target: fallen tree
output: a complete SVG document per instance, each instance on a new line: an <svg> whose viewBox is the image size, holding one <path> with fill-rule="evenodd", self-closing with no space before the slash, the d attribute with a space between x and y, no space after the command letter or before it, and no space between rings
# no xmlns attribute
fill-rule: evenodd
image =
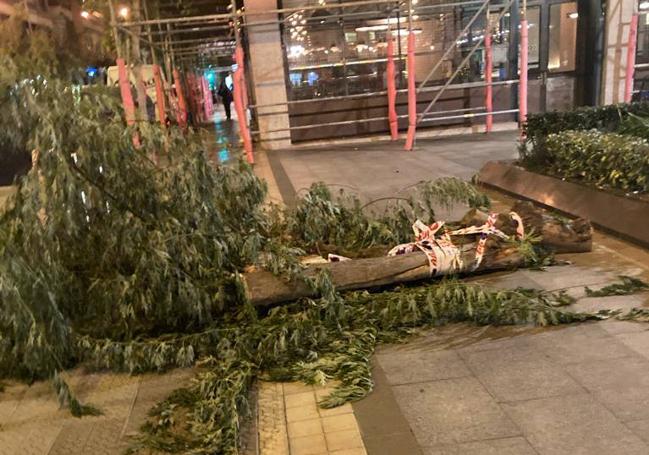
<svg viewBox="0 0 649 455"><path fill-rule="evenodd" d="M539 244L552 251L562 253L575 253L591 251L592 228L588 220L578 219L573 221L561 220L526 202L519 202L506 214L500 214L495 217L494 232L505 234L507 238L489 234L483 247L484 252L478 261L481 233L449 235L452 248L445 250L437 248L437 256L455 254L455 258L446 260L450 267L432 269L430 257L417 247L409 254L356 259L309 265L303 275L312 279L322 272L329 274L333 285L340 291L377 288L381 286L425 280L435 276L471 274L508 269L524 266L531 259L522 252L519 244L514 240L521 220L523 230L540 233ZM317 291L304 279L287 280L268 271L258 270L244 275L247 296L254 306L265 306L317 295ZM452 223L458 227L457 233L466 228L485 226L489 218L488 214L478 209L471 209L459 223ZM518 218L513 217L510 213L515 213Z"/></svg>
<svg viewBox="0 0 649 455"><path fill-rule="evenodd" d="M559 311L556 296L538 291L497 291L448 279L417 286L400 286L378 293L373 287L430 274L430 261L423 253L369 258L370 252L384 254L395 245L412 241L411 221L418 219L435 224L434 207L462 203L476 210L473 216L485 218L490 200L470 183L450 178L421 183L377 214L355 197L334 197L325 185L315 185L299 198L295 210L274 211L265 206L265 186L244 163L215 167L192 135L143 123L126 129L119 102L100 89L74 90L67 81L52 77L45 80L18 76L0 78L0 112L8 113L2 133L12 134L22 150L39 150L37 164L20 183L0 217L0 379L51 380L61 401L77 415L95 411L76 400L66 381L67 369L80 365L90 369L137 373L193 366L199 371L195 380L152 409L152 419L135 442L144 451L236 454L239 430L247 411L246 401L251 384L256 378L324 383L334 379L340 386L320 404L329 407L365 397L373 388L369 359L377 344L402 339L415 329L455 322L482 324L559 324L595 319L598 315ZM286 304L257 311L246 296L245 284L251 268L290 283L309 282L309 297L290 296ZM542 247L528 231L521 239L509 242L489 235L478 271L521 264L521 260L538 263ZM303 256L324 251L357 253L366 268L354 274L345 268L357 261L328 266L345 272L320 273L299 263ZM457 237L455 243L462 252L461 262L470 267L478 249L476 233ZM493 224L509 238L518 233L510 215L497 218ZM160 153L162 167L148 158ZM141 138L138 148L133 143L134 132ZM471 226L460 223L449 230ZM393 267L377 266L387 260ZM370 290L344 291L369 286Z"/></svg>

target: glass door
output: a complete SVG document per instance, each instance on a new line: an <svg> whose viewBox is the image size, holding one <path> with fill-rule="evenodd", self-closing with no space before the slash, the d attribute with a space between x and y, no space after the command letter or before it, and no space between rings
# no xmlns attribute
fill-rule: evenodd
<svg viewBox="0 0 649 455"><path fill-rule="evenodd" d="M576 2L566 2L551 0L540 4L533 4L529 6L527 11L528 27L529 82L528 93L528 106L530 112L541 112L571 109L575 104L576 62L576 49L578 14Z"/></svg>

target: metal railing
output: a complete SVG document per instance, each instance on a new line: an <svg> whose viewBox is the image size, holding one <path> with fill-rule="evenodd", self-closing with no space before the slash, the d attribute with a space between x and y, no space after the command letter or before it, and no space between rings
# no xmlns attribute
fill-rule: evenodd
<svg viewBox="0 0 649 455"><path fill-rule="evenodd" d="M281 27L285 26L294 14L329 9L328 20L385 20L390 34L394 34L391 24L396 18L396 38L405 38L407 34L413 34L413 1L391 0L362 0L335 4L313 5L258 11L237 10L233 1L231 12L198 16L157 19L116 23L111 24L125 34L136 35L163 53L173 67L178 62L196 58L200 56L210 58L228 56L228 48L243 49L243 35L253 33L256 27L271 25ZM487 18L484 26L488 28L490 8L500 11L495 21L500 21L512 7L514 0L507 0L492 3L488 0L471 0L416 6L417 14L431 14L451 8L466 8L475 9L455 38L416 87L413 94L435 93L434 97L418 115L416 123L478 118L480 117L516 113L519 109L507 109L493 112L487 107L475 107L435 111L434 107L448 90L455 90L517 84L519 80L511 79L489 83L485 80L473 82L453 83L475 53L479 50L487 51L483 46L485 33L480 37L473 37L473 44L467 54L462 47L462 41L482 16ZM389 91L385 90L294 100L277 103L253 103L247 105L247 94L244 89L245 109L252 109L257 118L278 115L290 115L290 107L301 104L359 99L386 96ZM265 140L273 140L267 136L276 133L373 122L386 122L386 130L388 117L379 117L325 122L271 129L259 129L248 132ZM346 59L336 62L318 63L292 66L289 70L304 71L342 66L346 68L356 65L383 64L389 60L403 62L411 58L400 53L367 59ZM454 52L462 54L462 59L442 85L426 86ZM220 31L212 37L205 37L174 39L176 35ZM439 52L418 49L412 52L413 58L435 54ZM303 26L315 25L323 19L307 17ZM363 7L374 7L375 9L360 11L348 11ZM401 22L408 20L408 29L401 29ZM408 89L397 89L394 93L408 93ZM145 26L149 40L142 37ZM399 115L398 119L410 118L410 115ZM273 110L279 107L287 107L282 111ZM415 78L415 74L407 74L408 78ZM158 30L151 30L151 26L157 26ZM374 110L382 106L371 106Z"/></svg>

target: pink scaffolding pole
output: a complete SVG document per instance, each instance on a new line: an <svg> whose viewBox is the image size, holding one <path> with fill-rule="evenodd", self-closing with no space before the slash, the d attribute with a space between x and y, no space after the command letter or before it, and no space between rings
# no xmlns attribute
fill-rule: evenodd
<svg viewBox="0 0 649 455"><path fill-rule="evenodd" d="M627 103L631 102L632 98L634 79L637 38L638 26L638 14L636 13L632 16L629 28L629 33L627 51L627 62L625 78L625 82L624 101Z"/></svg>
<svg viewBox="0 0 649 455"><path fill-rule="evenodd" d="M202 76L201 79L202 86L204 98L204 103L205 113L206 119L211 119L213 114L213 105L212 94L209 88L209 84L204 76Z"/></svg>
<svg viewBox="0 0 649 455"><path fill-rule="evenodd" d="M118 57L117 61L120 90L122 100L125 112L126 121L128 126L134 126L136 118L135 107L130 84L127 67L124 59ZM133 143L136 147L140 147L140 139L138 133L134 131L133 136Z"/></svg>
<svg viewBox="0 0 649 455"><path fill-rule="evenodd" d="M187 106L183 91L181 79L179 71L176 69L173 70L174 81L176 96L178 100L178 105L177 120L179 125L183 128L187 128Z"/></svg>
<svg viewBox="0 0 649 455"><path fill-rule="evenodd" d="M237 45L235 52L235 60L237 64L237 68L234 74L233 80L234 86L234 101L237 114L240 132L243 142L247 160L249 164L254 164L254 159L252 142L247 122L247 99L245 78L244 71L244 55L242 45Z"/></svg>
<svg viewBox="0 0 649 455"><path fill-rule="evenodd" d="M405 146L405 150L410 151L413 149L416 131L417 117L416 87L415 74L415 33L410 29L408 36L407 62L408 94L408 113L409 125L407 133L407 137Z"/></svg>
<svg viewBox="0 0 649 455"><path fill-rule="evenodd" d="M528 23L526 19L522 19L520 24L521 28L520 35L520 64L519 73L520 71L519 80L519 126L522 128L526 121L527 117L527 103L528 81Z"/></svg>
<svg viewBox="0 0 649 455"><path fill-rule="evenodd" d="M396 109L396 90L395 75L394 52L394 45L391 31L388 31L387 36L387 64L386 69L387 85L388 107L388 114L390 130L392 140L398 140L398 119Z"/></svg>
<svg viewBox="0 0 649 455"><path fill-rule="evenodd" d="M199 117L200 113L196 107L195 88L195 79L193 73L187 72L185 75L185 79L187 90L187 97L189 106L189 110L191 113L192 123L195 125L200 122Z"/></svg>
<svg viewBox="0 0 649 455"><path fill-rule="evenodd" d="M164 88L161 75L161 69L159 65L153 65L153 73L156 91L156 105L160 124L164 127L166 124L166 104Z"/></svg>
<svg viewBox="0 0 649 455"><path fill-rule="evenodd" d="M486 113L487 113L485 121L485 132L488 133L492 131L493 123L493 90L492 83L493 61L491 34L491 30L487 27L484 40L485 56L485 101Z"/></svg>
<svg viewBox="0 0 649 455"><path fill-rule="evenodd" d="M135 124L135 106L131 90L128 72L124 59L118 57L117 61L119 81L120 91L126 118L127 125L131 126Z"/></svg>

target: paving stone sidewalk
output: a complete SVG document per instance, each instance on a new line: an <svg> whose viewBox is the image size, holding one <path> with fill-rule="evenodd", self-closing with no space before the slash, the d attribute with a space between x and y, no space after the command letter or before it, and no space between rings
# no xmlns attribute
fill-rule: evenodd
<svg viewBox="0 0 649 455"><path fill-rule="evenodd" d="M456 325L432 330L406 344L379 348L373 365L377 383L374 394L353 405L369 455L559 455L563 454L614 455L649 454L649 328L647 324L610 320L545 329L528 327L505 328ZM620 274L649 278L649 252L597 234L594 252L566 257L574 262L571 266L550 267L545 271L524 270L481 277L475 280L497 288L528 287L551 290L565 290L580 300L569 310L594 311L604 308L621 309L649 306L649 292L626 296L585 298L584 286L596 289L617 279Z"/></svg>

